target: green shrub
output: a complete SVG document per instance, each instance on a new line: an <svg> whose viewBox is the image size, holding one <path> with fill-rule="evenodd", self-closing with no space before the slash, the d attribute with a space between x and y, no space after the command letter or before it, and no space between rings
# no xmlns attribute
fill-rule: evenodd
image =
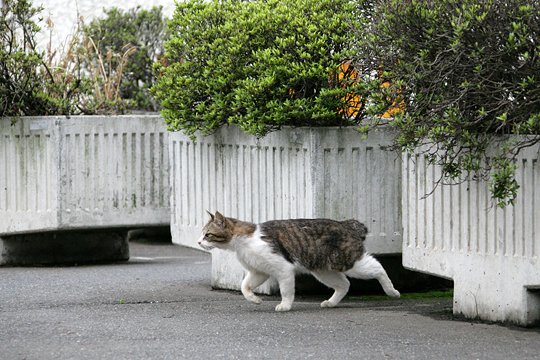
<svg viewBox="0 0 540 360"><path fill-rule="evenodd" d="M44 61L44 52L37 49L35 41L35 36L40 29L33 19L40 13L41 9L32 7L30 0L5 0L1 9L0 26L0 116L45 115L70 114L77 111L75 107L76 101L83 90L83 83L73 75L60 79L58 70L48 66Z"/></svg>
<svg viewBox="0 0 540 360"><path fill-rule="evenodd" d="M270 0L240 1L234 0L216 1L189 0L178 4L170 26L171 38L166 44L165 60L157 65L158 80L152 91L163 107L162 114L172 130L182 130L191 136L197 129L207 134L227 123L238 124L244 131L260 136L283 125L306 126L347 125L356 120L343 117L340 111L346 91L338 82L332 81L340 63L354 52L355 34L350 30L360 27L357 20L360 9L356 2L347 0Z"/></svg>
<svg viewBox="0 0 540 360"><path fill-rule="evenodd" d="M133 46L138 50L128 57L129 59L122 68L122 77L118 95L123 99L130 99L128 107L139 110L157 111L157 104L152 98L148 90L155 81L153 74L152 65L163 52L163 42L166 38L165 27L165 22L161 7L154 7L149 10L142 9L138 7L125 11L114 7L105 10L105 17L93 19L89 24L83 26L84 35L95 42L96 49L91 49L105 58L107 53L120 54L109 61L103 61L104 74L117 69L123 60L122 56L126 51L126 47ZM86 68L92 67L92 64L85 63Z"/></svg>
<svg viewBox="0 0 540 360"><path fill-rule="evenodd" d="M156 111L157 107L148 90L153 82L152 65L162 51L165 24L161 9L156 7L149 10L133 9L123 12L115 8L106 11L106 18L96 19L86 26L81 22L61 52L48 46L47 51L36 48L35 36L40 30L38 23L42 8L32 7L30 0L6 0L1 8L0 29L0 116L93 114L122 113L129 109ZM53 26L49 18L47 27Z"/></svg>
<svg viewBox="0 0 540 360"><path fill-rule="evenodd" d="M383 71L381 77L393 84L388 88L371 94L373 101L370 105L378 111L389 107L393 99L403 100L407 110L389 121L373 117L371 126L389 122L400 131L396 143L403 149L412 149L424 144L431 162L442 165L446 181L458 181L469 175L484 178L491 177L491 193L501 207L512 202L519 187L514 178L515 167L513 160L521 148L540 142L540 3L535 0L493 0L487 1L461 0L419 1L380 0L375 3L372 26L359 30L363 35L363 45L357 56L356 65L366 71ZM527 135L518 138L512 135Z"/></svg>

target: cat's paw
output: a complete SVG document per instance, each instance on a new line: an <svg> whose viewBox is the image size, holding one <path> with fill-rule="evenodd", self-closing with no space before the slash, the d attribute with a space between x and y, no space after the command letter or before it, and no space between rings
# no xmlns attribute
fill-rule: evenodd
<svg viewBox="0 0 540 360"><path fill-rule="evenodd" d="M249 297L246 297L247 300L253 303L258 305L262 303L262 299L259 297L255 295L253 295Z"/></svg>
<svg viewBox="0 0 540 360"><path fill-rule="evenodd" d="M387 295L392 298L400 298L400 292L394 289L390 291L389 292Z"/></svg>
<svg viewBox="0 0 540 360"><path fill-rule="evenodd" d="M275 311L278 312L285 312L290 310L291 309L291 305L290 304L286 304L280 303L275 307Z"/></svg>
<svg viewBox="0 0 540 360"><path fill-rule="evenodd" d="M323 301L320 305L323 308L331 308L336 306L337 305L333 303L328 300Z"/></svg>

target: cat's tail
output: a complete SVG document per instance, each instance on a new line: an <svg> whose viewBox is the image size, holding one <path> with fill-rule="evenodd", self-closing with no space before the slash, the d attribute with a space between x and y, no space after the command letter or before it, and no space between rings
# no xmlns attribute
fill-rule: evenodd
<svg viewBox="0 0 540 360"><path fill-rule="evenodd" d="M342 224L346 226L352 230L359 235L364 241L368 232L368 228L362 223L356 220L352 219L351 219L349 220L342 221Z"/></svg>

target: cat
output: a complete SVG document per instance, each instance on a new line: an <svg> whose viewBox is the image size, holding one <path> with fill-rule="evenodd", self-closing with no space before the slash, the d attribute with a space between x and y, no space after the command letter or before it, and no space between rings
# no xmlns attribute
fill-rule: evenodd
<svg viewBox="0 0 540 360"><path fill-rule="evenodd" d="M362 279L377 279L388 296L397 298L401 295L394 287L382 265L365 250L364 243L368 228L357 220L338 221L327 219L304 219L276 220L255 224L223 216L219 211L212 215L209 211L210 219L204 227L198 243L203 249L210 250L214 248L235 251L240 264L248 271L241 284L241 292L248 301L259 305L262 301L253 291L270 277L274 277L278 282L282 301L276 306L275 311L289 311L293 304L295 293L295 273L300 272L308 272L321 282L334 290L333 296L321 303L320 307L335 307L348 292L350 283L346 276Z"/></svg>

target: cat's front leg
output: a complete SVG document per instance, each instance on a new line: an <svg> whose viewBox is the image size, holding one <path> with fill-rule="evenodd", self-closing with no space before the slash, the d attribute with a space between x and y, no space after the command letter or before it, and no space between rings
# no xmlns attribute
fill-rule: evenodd
<svg viewBox="0 0 540 360"><path fill-rule="evenodd" d="M244 296L247 300L256 304L260 304L262 301L258 296L254 294L253 290L254 290L263 283L270 277L265 274L253 271L248 271L241 285L241 291Z"/></svg>
<svg viewBox="0 0 540 360"><path fill-rule="evenodd" d="M281 295L282 299L281 303L276 306L275 311L282 312L288 311L291 309L295 294L295 277L294 272L286 274L277 278L279 285Z"/></svg>

